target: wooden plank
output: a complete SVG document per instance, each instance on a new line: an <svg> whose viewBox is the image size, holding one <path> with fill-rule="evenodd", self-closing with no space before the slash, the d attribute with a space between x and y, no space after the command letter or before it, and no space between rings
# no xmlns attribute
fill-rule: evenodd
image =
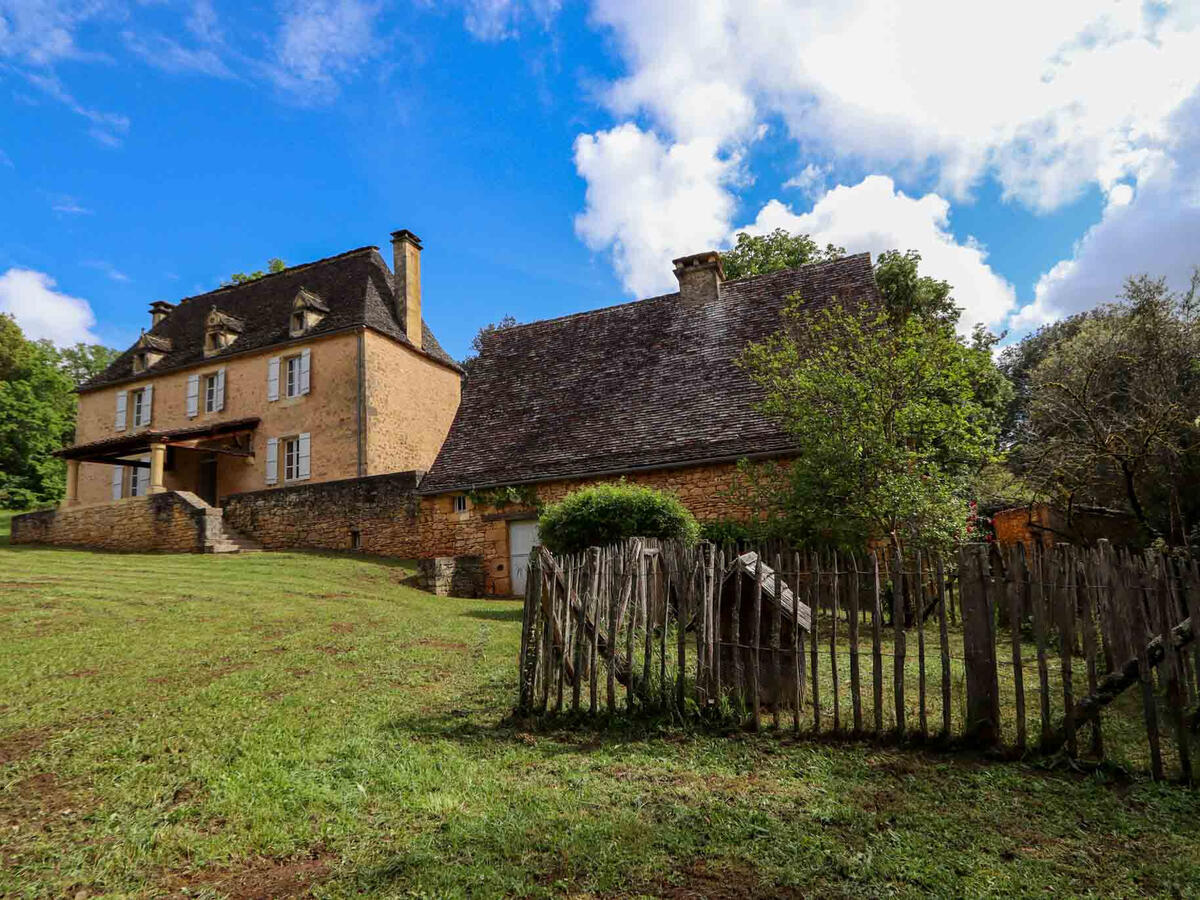
<svg viewBox="0 0 1200 900"><path fill-rule="evenodd" d="M793 569L792 586L794 602L792 607L793 661L794 692L793 703L793 732L798 735L800 731L800 722L803 700L804 678L804 636L800 628L799 606L800 588L800 556L797 551L793 556Z"/></svg>
<svg viewBox="0 0 1200 900"><path fill-rule="evenodd" d="M814 553L810 557L810 573L811 645L811 683L813 702L813 733L819 733L821 725L821 703L819 686L820 682L818 666L820 589L820 564L819 555Z"/></svg>
<svg viewBox="0 0 1200 900"><path fill-rule="evenodd" d="M734 581L733 602L730 639L732 650L732 659L734 667L735 696L740 710L745 710L745 679L743 654L741 644L740 624L742 607L743 573L739 563L740 557L735 556L732 567Z"/></svg>
<svg viewBox="0 0 1200 900"><path fill-rule="evenodd" d="M1185 722L1184 695L1181 682L1183 675L1183 656L1173 641L1165 640L1163 666L1160 670L1165 677L1168 707L1175 734L1181 772L1181 781L1186 784L1192 783L1192 771L1189 734ZM1171 590L1170 573L1166 559L1160 554L1156 554L1155 577L1155 592L1160 612L1161 634L1165 637L1169 635L1178 618L1178 603Z"/></svg>
<svg viewBox="0 0 1200 900"><path fill-rule="evenodd" d="M635 557L631 557L627 549L623 547L621 552L616 557L616 562L620 565L624 578L630 581L631 600L627 614L626 653L629 669L629 676L626 680L626 708L628 713L633 713L635 698L633 671L634 669L635 635L639 604L631 599L637 589L636 581L639 570L637 560L641 560L641 548L637 547Z"/></svg>
<svg viewBox="0 0 1200 900"><path fill-rule="evenodd" d="M644 629L643 652L643 682L642 701L647 704L651 698L651 674L653 639L652 604L654 583L651 579L654 571L653 565L657 557L649 555L643 551L639 561L639 602L642 609L642 620Z"/></svg>
<svg viewBox="0 0 1200 900"><path fill-rule="evenodd" d="M999 700L995 653L994 612L988 587L989 573L987 548L982 545L971 545L960 549L960 595L967 694L967 719L965 733L971 739L984 746L993 746L999 742Z"/></svg>
<svg viewBox="0 0 1200 900"><path fill-rule="evenodd" d="M906 730L905 688L904 680L905 672L906 638L904 624L905 616L903 560L898 549L894 555L894 569L892 577L893 589L893 623L894 639L893 662L893 683L894 705L897 736L903 740Z"/></svg>
<svg viewBox="0 0 1200 900"><path fill-rule="evenodd" d="M713 660L712 667L714 675L713 680L713 688L714 692L724 693L722 663L722 649L724 637L722 633L722 622L720 605L727 561L726 553L723 549L718 553L716 570L711 590L712 618L713 622L712 643Z"/></svg>
<svg viewBox="0 0 1200 900"><path fill-rule="evenodd" d="M849 561L850 568L849 625L849 651L853 728L855 734L861 733L863 728L859 649L860 584L857 557L851 553Z"/></svg>
<svg viewBox="0 0 1200 900"><path fill-rule="evenodd" d="M1193 631L1200 630L1200 561L1194 560L1190 562L1181 562L1182 589L1188 616L1192 623ZM1193 674L1195 678L1196 696L1200 696L1200 639L1193 643Z"/></svg>
<svg viewBox="0 0 1200 900"><path fill-rule="evenodd" d="M610 553L597 549L595 580L598 590L608 610L607 630L609 654L606 677L607 708L610 716L616 712L616 650L619 632L618 611L618 592L615 588Z"/></svg>
<svg viewBox="0 0 1200 900"><path fill-rule="evenodd" d="M832 613L830 635L831 684L833 719L833 731L837 732L841 730L840 711L840 686L837 643L839 608L839 601L840 561L836 549L831 555L830 590L830 604Z"/></svg>
<svg viewBox="0 0 1200 900"><path fill-rule="evenodd" d="M938 580L939 601L938 610L942 681L941 688L943 725L941 734L945 738L949 738L952 731L952 709L950 651L947 620L947 596L943 557L939 553L936 563L936 576Z"/></svg>
<svg viewBox="0 0 1200 900"><path fill-rule="evenodd" d="M694 599L696 595L696 583L700 565L699 560L689 558L686 565L687 575L678 595L678 605L676 617L677 664L675 700L678 713L682 716L685 706L686 640L686 624L697 608ZM702 673L698 671L696 681L700 682ZM701 631L703 626L701 624L696 630ZM699 666L699 655L696 662Z"/></svg>
<svg viewBox="0 0 1200 900"><path fill-rule="evenodd" d="M710 622L707 601L708 594L707 587L709 572L708 554L709 544L703 543L698 545L696 563L699 574L699 581L693 584L695 591L692 607L694 636L696 647L694 684L696 691L697 708L704 709L709 673L709 662L707 655ZM680 706L681 711L683 707L682 700Z"/></svg>
<svg viewBox="0 0 1200 900"><path fill-rule="evenodd" d="M1087 553L1082 560L1082 581L1080 585L1082 628L1089 696L1096 693L1098 685L1098 647L1096 617L1099 598L1099 565L1096 553ZM1092 733L1090 751L1094 758L1103 759L1104 753L1101 720L1098 714L1092 722Z"/></svg>
<svg viewBox="0 0 1200 900"><path fill-rule="evenodd" d="M762 559L759 553L756 563L753 592L752 649L752 729L757 732L761 729L760 689L761 643L762 583Z"/></svg>
<svg viewBox="0 0 1200 900"><path fill-rule="evenodd" d="M771 644L774 666L775 695L773 705L773 725L776 730L780 729L781 717L781 707L784 702L785 694L783 686L782 645L783 611L783 584L781 576L781 555L777 551L774 557L774 593L775 597L774 612L774 625ZM793 594L793 609L796 605L796 599Z"/></svg>
<svg viewBox="0 0 1200 900"><path fill-rule="evenodd" d="M1021 634L1022 616L1022 599L1026 583L1023 544L1018 543L1009 550L1009 575L1007 583L1007 591L1009 603L1009 619L1015 701L1016 733L1016 746L1019 751L1024 752L1027 747L1027 730Z"/></svg>
<svg viewBox="0 0 1200 900"><path fill-rule="evenodd" d="M919 548L916 554L916 595L913 606L916 613L916 624L918 636L919 713L919 730L923 740L928 738L926 667L924 620L923 612L925 608L925 584L922 554Z"/></svg>
<svg viewBox="0 0 1200 900"><path fill-rule="evenodd" d="M1073 548L1065 545L1062 549L1062 572L1063 584L1060 593L1060 627L1061 671L1064 705L1064 719L1068 732L1068 753L1073 759L1079 755L1075 736L1075 703L1073 678L1074 624L1076 596L1076 578Z"/></svg>
<svg viewBox="0 0 1200 900"><path fill-rule="evenodd" d="M1047 643L1046 610L1045 598L1046 592L1045 578L1047 577L1045 552L1039 548L1034 551L1030 559L1031 567L1031 584L1030 603L1035 635L1039 684L1039 697L1041 720L1041 745L1045 746L1051 735L1049 673L1046 647Z"/></svg>
<svg viewBox="0 0 1200 900"><path fill-rule="evenodd" d="M608 632L611 636L611 626L609 622L612 612L611 608L602 598L600 590L600 566L599 551L588 552L589 564L587 571L590 577L590 586L589 590L592 626L591 631L591 651L589 669L589 710L593 716L597 715L599 704L599 637L604 626L608 624Z"/></svg>
<svg viewBox="0 0 1200 900"><path fill-rule="evenodd" d="M569 590L569 580L572 566L571 558L567 557L564 562L565 575L567 580L560 590L560 582L556 578L552 588L554 600L554 621L561 623L562 642L556 642L557 652L557 685L554 712L557 714L562 713L567 660L571 658L570 651L573 633L572 620L566 600L566 590ZM572 683L577 683L577 677Z"/></svg>
<svg viewBox="0 0 1200 900"><path fill-rule="evenodd" d="M1139 574L1135 572L1133 576L1137 585L1133 593L1132 613L1133 629L1138 649L1139 678L1142 694L1144 718L1151 758L1152 778L1157 781L1163 780L1164 774L1158 723L1153 688L1153 676L1143 637L1146 633L1146 613Z"/></svg>
<svg viewBox="0 0 1200 900"><path fill-rule="evenodd" d="M659 682L661 707L665 710L669 707L670 698L673 692L667 678L668 634L671 610L670 596L672 583L672 573L667 567L665 557L661 555L651 561L657 572L652 584L661 592L662 621L659 633Z"/></svg>
<svg viewBox="0 0 1200 900"><path fill-rule="evenodd" d="M554 587L556 580L552 578L547 578L548 583L543 589L544 602L546 605L544 619L542 656L543 664L541 672L541 696L539 706L542 713L548 709L550 685L553 678L554 656L554 647L553 638L557 624L554 620Z"/></svg>
<svg viewBox="0 0 1200 900"><path fill-rule="evenodd" d="M541 579L540 565L536 555L531 554L530 566L527 572L525 614L523 620L522 643L522 666L519 701L519 708L522 714L528 714L532 709L534 680L537 662L537 643L535 637L539 623L540 603L539 595Z"/></svg>
<svg viewBox="0 0 1200 900"><path fill-rule="evenodd" d="M883 734L883 681L882 658L882 610L881 589L878 554L872 550L871 557L873 580L872 637L873 691L875 731L877 735Z"/></svg>
<svg viewBox="0 0 1200 900"><path fill-rule="evenodd" d="M582 684L587 662L585 656L585 624L589 599L586 593L573 611L569 604L564 608L569 618L571 611L575 612L573 630L574 654L573 652L575 677L572 686L572 711L577 714L580 708ZM579 581L583 574L580 570L581 556L576 554L570 557L567 572L566 598L569 598L576 593Z"/></svg>

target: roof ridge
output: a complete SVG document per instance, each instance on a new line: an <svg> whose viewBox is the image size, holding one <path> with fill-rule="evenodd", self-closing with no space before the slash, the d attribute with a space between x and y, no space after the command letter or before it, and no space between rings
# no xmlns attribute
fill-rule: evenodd
<svg viewBox="0 0 1200 900"><path fill-rule="evenodd" d="M668 299L680 295L677 291L633 300L549 318L518 324L502 330L507 331L538 325L547 325L607 312L624 307ZM837 259L805 264L801 266L750 275L742 278L726 280L723 284L730 285L741 285L755 280L775 277L828 266L838 265L862 258L870 258L869 250L855 254L849 254Z"/></svg>
<svg viewBox="0 0 1200 900"><path fill-rule="evenodd" d="M177 306L189 301L210 297L216 294L237 289L251 283L258 284L271 278L287 274L293 274L301 270L372 250L378 252L378 247L374 245L366 245L357 248L327 257L288 267L278 272L270 272L241 283L223 285L210 291L184 297L178 301Z"/></svg>

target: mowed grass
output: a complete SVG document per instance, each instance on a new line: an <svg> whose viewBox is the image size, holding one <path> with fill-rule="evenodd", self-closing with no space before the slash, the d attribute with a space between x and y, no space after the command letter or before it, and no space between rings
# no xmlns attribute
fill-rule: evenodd
<svg viewBox="0 0 1200 900"><path fill-rule="evenodd" d="M626 722L606 732L562 726L542 731L506 719L514 698L520 607L514 602L433 598L404 585L408 570L392 562L329 555L263 554L229 557L126 555L0 546L0 896L581 896L997 896L1061 894L1189 896L1200 894L1200 791L970 757L782 736L714 735Z"/></svg>

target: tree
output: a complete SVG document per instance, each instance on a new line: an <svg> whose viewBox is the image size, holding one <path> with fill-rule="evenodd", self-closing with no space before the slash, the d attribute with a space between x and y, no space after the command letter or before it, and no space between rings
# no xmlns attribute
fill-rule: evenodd
<svg viewBox="0 0 1200 900"><path fill-rule="evenodd" d="M784 328L764 342L749 345L739 362L766 393L760 409L781 424L793 440L797 455L788 465L742 465L742 489L749 502L783 524L782 530L799 540L861 550L869 539L886 536L896 548L916 540L927 546L945 544L960 537L967 521L971 479L993 455L1000 413L992 397L979 394L981 381L1002 394L1002 380L980 378L991 362L989 350L964 341L943 321L914 313L900 321L887 309L839 306L815 312L806 311L801 297L792 297L784 314Z"/></svg>
<svg viewBox="0 0 1200 900"><path fill-rule="evenodd" d="M845 249L830 244L823 250L806 234L793 235L778 228L768 234L752 236L746 233L739 233L733 248L720 254L726 278L735 279L837 259L845 255Z"/></svg>
<svg viewBox="0 0 1200 900"><path fill-rule="evenodd" d="M919 274L921 255L913 249L902 254L897 249L880 253L875 262L875 277L886 307L894 324L900 324L912 316L953 328L958 321L962 310L954 301L951 285L946 281Z"/></svg>
<svg viewBox="0 0 1200 900"><path fill-rule="evenodd" d="M1095 311L1049 348L1029 374L1029 408L1015 460L1043 495L1071 503L1084 502L1123 506L1136 517L1150 535L1176 545L1190 543L1189 533L1200 527L1200 269L1185 294L1171 293L1164 280L1143 276L1129 279L1118 302Z"/></svg>
<svg viewBox="0 0 1200 900"><path fill-rule="evenodd" d="M472 341L472 352L460 362L462 366L469 376L476 360L483 351L485 344L489 337L499 331L514 327L519 324L513 316L506 314L498 323L490 323L480 328Z"/></svg>
<svg viewBox="0 0 1200 900"><path fill-rule="evenodd" d="M689 544L695 543L699 535L699 526L692 514L674 494L622 481L615 483L604 483L583 488L546 507L539 517L538 530L542 541L553 553L572 553L594 546L605 546L629 537L642 537L681 540Z"/></svg>
<svg viewBox="0 0 1200 900"><path fill-rule="evenodd" d="M12 317L0 315L0 491L0 507L21 509L59 500L65 489L65 465L52 453L73 439L77 399L72 389L77 382L85 380L104 368L117 354L105 347L79 344L72 348L58 349L50 341L27 341Z"/></svg>
<svg viewBox="0 0 1200 900"><path fill-rule="evenodd" d="M272 258L268 260L266 271L259 270L249 273L240 272L231 274L230 279L222 283L222 286L226 286L243 284L263 277L269 274L274 274L283 271L288 267L285 261L279 258Z"/></svg>

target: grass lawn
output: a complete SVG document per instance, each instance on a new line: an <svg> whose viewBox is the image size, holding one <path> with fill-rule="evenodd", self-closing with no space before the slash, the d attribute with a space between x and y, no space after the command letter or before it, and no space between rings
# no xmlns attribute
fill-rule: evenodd
<svg viewBox="0 0 1200 900"><path fill-rule="evenodd" d="M397 564L331 555L265 554L230 557L116 555L0 546L0 896L424 896L573 895L698 897L1066 894L1200 896L1200 791L930 753L764 735L723 737L631 727L613 731L531 730L503 721L514 698L518 603L432 598L401 584L408 572Z"/></svg>

